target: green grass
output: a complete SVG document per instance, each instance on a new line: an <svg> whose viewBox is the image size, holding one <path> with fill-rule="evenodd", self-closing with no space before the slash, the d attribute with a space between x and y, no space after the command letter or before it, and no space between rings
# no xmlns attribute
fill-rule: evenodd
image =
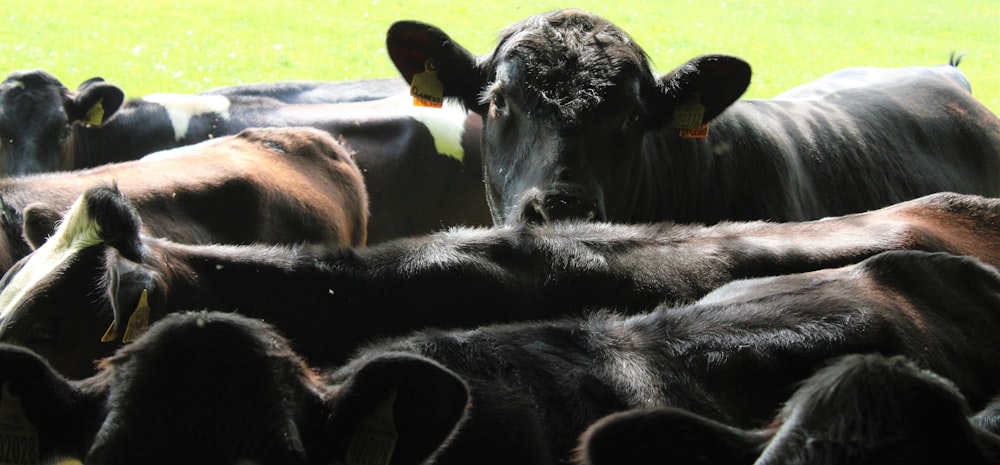
<svg viewBox="0 0 1000 465"><path fill-rule="evenodd" d="M548 0L521 3L372 0L347 2L307 0L220 2L185 0L115 0L79 1L34 0L5 6L0 29L0 66L6 71L38 67L50 71L71 88L97 74L121 86L132 97L157 92L195 92L226 85L296 79L341 80L394 76L396 72L384 51L384 31L397 19L418 19L438 25L474 53L488 52L500 28L532 14L568 5ZM1000 113L1000 0L846 0L842 1L728 0L631 0L612 2L579 1L572 5L602 14L631 33L663 72L700 53L730 53L747 59L754 66L754 78L746 97L768 97L831 71L850 66L899 66L943 64L952 50L968 52L961 68L973 83L974 94L996 113Z"/></svg>

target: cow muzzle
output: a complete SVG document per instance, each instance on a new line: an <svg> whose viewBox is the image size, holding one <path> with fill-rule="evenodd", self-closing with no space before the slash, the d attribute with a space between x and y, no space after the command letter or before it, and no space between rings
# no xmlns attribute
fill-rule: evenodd
<svg viewBox="0 0 1000 465"><path fill-rule="evenodd" d="M542 224L560 221L605 221L605 216L597 201L587 196L573 194L562 190L546 192L536 191L526 196L516 217L518 222L525 224Z"/></svg>

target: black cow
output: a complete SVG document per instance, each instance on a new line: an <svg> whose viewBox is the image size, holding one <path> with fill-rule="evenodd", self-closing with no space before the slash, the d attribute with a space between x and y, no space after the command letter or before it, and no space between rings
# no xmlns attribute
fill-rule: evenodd
<svg viewBox="0 0 1000 465"><path fill-rule="evenodd" d="M578 10L562 10L532 17L504 29L493 52L477 58L436 27L413 21L396 22L388 31L387 50L404 78L416 84L420 96L429 81L444 89L435 97L456 97L485 118L482 147L488 199L495 224L590 218L618 222L752 220L798 221L870 210L935 192L948 191L992 196L1000 194L1000 119L971 96L967 80L955 66L915 67L834 74L773 99L737 101L750 82L751 67L739 58L723 55L699 56L659 78L653 74L647 55L627 34L603 18ZM698 132L703 124L712 123L707 135Z"/></svg>
<svg viewBox="0 0 1000 465"><path fill-rule="evenodd" d="M18 260L32 252L29 239L39 246L51 231L51 224L88 189L99 184L114 184L126 195L143 218L143 231L150 235L187 243L229 243L233 244L310 242L361 246L366 243L367 198L361 173L349 155L329 134L310 128L274 128L270 129L248 129L238 134L158 153L155 157L82 170L0 179L0 270L6 271ZM26 238L24 223L29 224Z"/></svg>
<svg viewBox="0 0 1000 465"><path fill-rule="evenodd" d="M390 238L427 233L452 225L489 225L490 215L485 201L479 152L482 118L454 104L443 109L415 107L407 94L365 102L321 104L291 104L275 98L259 96L260 90L237 88L227 92L221 90L202 95L156 94L122 103L122 90L98 78L83 83L77 91L69 91L54 77L42 71L12 73L0 87L0 163L12 162L9 166L0 165L0 173L20 174L46 170L82 168L135 159L150 153L236 133L248 127L310 126L329 132L353 154L364 176L370 202L369 243L377 243ZM272 90L279 96L293 101L294 94L280 87ZM103 119L88 120L87 115ZM295 89L294 83L282 85Z"/></svg>
<svg viewBox="0 0 1000 465"><path fill-rule="evenodd" d="M875 352L908 357L920 366L948 376L973 406L982 406L1000 386L1000 349L995 336L1000 329L1000 273L973 258L941 253L892 250L847 267L766 279L760 292L743 292L744 298L678 307L662 306L649 313L627 317L601 312L588 317L453 331L428 330L362 348L349 363L328 373L316 373L293 355L282 337L258 320L234 314L184 313L170 315L103 365L99 374L78 382L65 381L34 354L6 345L0 353L3 382L20 395L25 417L36 426L41 456L64 455L86 459L86 463L249 463L564 464L586 426L611 413L633 409L671 406L742 428L764 426L797 385L835 356ZM917 412L900 421L912 432L929 421ZM936 430L968 421L953 411ZM864 397L858 403L879 403L884 399ZM298 325L322 324L305 316ZM934 440L962 439L960 432ZM949 413L948 405L932 412Z"/></svg>
<svg viewBox="0 0 1000 465"><path fill-rule="evenodd" d="M734 279L798 272L851 264L885 250L926 249L974 255L993 265L1000 264L1000 199L942 194L863 214L803 223L726 223L713 226L576 224L530 227L466 228L389 242L366 248L227 246L198 246L139 236L138 221L122 197L103 188L85 193L83 203L104 205L104 209L80 208L66 217L63 228L45 242L49 252L31 254L9 271L0 283L0 340L34 348L64 373L77 377L92 373L94 359L110 354L119 343L100 342L111 322L120 334L178 311L204 309L238 312L270 322L289 335L298 351L315 364L341 363L360 343L382 335L396 335L427 326L466 327L496 322L543 319L609 306L624 312L645 311L662 302L689 302ZM96 224L117 226L77 239ZM79 247L52 246L48 244L84 244Z"/></svg>
<svg viewBox="0 0 1000 465"><path fill-rule="evenodd" d="M773 425L753 430L737 428L673 407L634 410L612 414L591 426L582 437L575 462L581 465L724 464L738 465L911 464L1000 464L1000 436L968 419L969 409L962 395L953 383L900 356L888 357L871 354L845 356L811 376L786 403Z"/></svg>

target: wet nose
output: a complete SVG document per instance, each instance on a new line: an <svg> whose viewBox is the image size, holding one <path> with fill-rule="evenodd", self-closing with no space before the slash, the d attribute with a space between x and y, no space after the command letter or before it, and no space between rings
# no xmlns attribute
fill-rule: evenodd
<svg viewBox="0 0 1000 465"><path fill-rule="evenodd" d="M553 222L570 220L587 221L603 220L596 202L585 197L572 195L564 193L552 193L548 194L540 194L529 197L524 204L521 215L522 222L529 224L541 224Z"/></svg>

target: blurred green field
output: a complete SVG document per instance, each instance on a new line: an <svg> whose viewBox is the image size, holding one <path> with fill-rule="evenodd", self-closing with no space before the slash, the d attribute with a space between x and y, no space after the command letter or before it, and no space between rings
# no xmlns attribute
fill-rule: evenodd
<svg viewBox="0 0 1000 465"><path fill-rule="evenodd" d="M6 73L17 69L40 68L50 71L72 88L96 74L123 87L131 97L158 92L196 92L226 85L284 80L341 80L394 76L396 72L384 51L384 32L397 19L418 19L438 25L474 53L488 52L500 28L532 14L570 5L600 13L628 31L645 48L662 73L693 56L705 53L730 53L747 59L754 66L754 78L746 97L767 97L836 69L853 66L907 66L945 63L953 50L967 52L961 68L973 83L974 94L995 112L1000 113L1000 0L847 0L671 1L637 0L613 2L579 1L571 5L547 0L531 2L468 2L375 0L351 1L286 0L276 1L212 2L189 0L101 0L77 2L34 0L6 6L2 14L0 66Z"/></svg>

